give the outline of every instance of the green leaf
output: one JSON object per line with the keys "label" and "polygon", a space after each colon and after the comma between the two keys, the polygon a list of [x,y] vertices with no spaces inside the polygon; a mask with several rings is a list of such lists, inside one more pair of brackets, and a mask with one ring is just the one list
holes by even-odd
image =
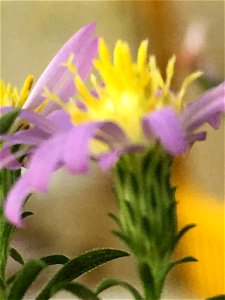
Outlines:
{"label": "green leaf", "polygon": [[24,213],[23,211],[22,217],[23,219],[34,214],[32,213],[34,212],[26,211]]}
{"label": "green leaf", "polygon": [[128,290],[133,296],[135,300],[141,300],[143,299],[139,292],[131,285],[128,283],[124,281],[112,278],[105,278],[107,279],[103,279],[103,281],[97,286],[96,291],[97,296],[105,290],[112,287],[116,286],[120,286]]}
{"label": "green leaf", "polygon": [[51,290],[58,284],[62,282],[70,282],[78,277],[99,266],[107,262],[120,257],[128,256],[128,253],[120,250],[112,249],[102,249],[96,250],[89,251],[80,256],[77,257],[69,262],[59,270],[37,297],[37,300],[43,300],[48,299],[51,295]]}
{"label": "green leaf", "polygon": [[140,189],[138,181],[136,174],[132,173],[128,174],[130,175],[129,178],[130,183],[129,186],[132,190],[133,194],[138,199],[140,195]]}
{"label": "green leaf", "polygon": [[194,258],[196,257],[191,256],[187,256],[185,257],[184,257],[180,259],[174,261],[169,264],[168,268],[166,273],[167,273],[174,267],[180,264],[185,263],[194,262],[198,262],[198,259]]}
{"label": "green leaf", "polygon": [[219,295],[205,299],[208,300],[225,300],[225,294],[221,295],[223,294]]}
{"label": "green leaf", "polygon": [[7,279],[6,284],[8,286],[13,283],[16,277],[16,276],[21,272],[19,271],[15,273]]}
{"label": "green leaf", "polygon": [[5,288],[5,286],[0,276],[0,290],[4,290]]}
{"label": "green leaf", "polygon": [[142,217],[141,218],[141,223],[143,230],[144,235],[145,233],[145,238],[150,236],[152,232],[149,218],[145,216],[144,216]]}
{"label": "green leaf", "polygon": [[22,298],[30,285],[37,276],[43,269],[46,266],[45,263],[40,260],[31,260],[33,261],[29,261],[19,273],[16,277],[14,282],[9,292],[8,299],[14,299],[18,300],[22,299]]}
{"label": "green leaf", "polygon": [[19,253],[15,248],[10,248],[9,253],[12,258],[17,262],[22,265],[24,265],[24,262],[22,257]]}
{"label": "green leaf", "polygon": [[173,251],[183,236],[191,229],[197,226],[195,225],[197,224],[191,223],[193,224],[189,224],[187,225],[179,231],[177,235],[173,245],[172,244],[172,249]]}
{"label": "green leaf", "polygon": [[6,291],[5,286],[0,276],[0,299],[6,299]]}
{"label": "green leaf", "polygon": [[25,264],[22,269],[11,277],[9,283],[9,279],[7,282],[9,285],[13,280],[13,284],[9,292],[8,300],[9,299],[14,299],[18,300],[22,299],[22,298],[31,284],[39,274],[44,268],[50,265],[60,264],[64,264],[70,260],[66,257],[62,255],[52,255],[36,260],[32,260]]}
{"label": "green leaf", "polygon": [[135,216],[131,203],[125,199],[124,202],[125,205],[128,213],[129,213],[129,216],[133,224],[137,223],[135,221]]}
{"label": "green leaf", "polygon": [[59,264],[63,265],[69,262],[70,260],[69,258],[63,255],[49,255],[51,256],[42,257],[41,260],[42,261],[48,266],[50,265],[54,265]]}
{"label": "green leaf", "polygon": [[130,245],[130,240],[128,236],[124,233],[121,231],[113,230],[112,233],[117,237],[123,241],[128,245]]}
{"label": "green leaf", "polygon": [[108,216],[114,220],[117,224],[120,228],[121,226],[121,224],[119,219],[115,214],[111,213],[109,213]]}
{"label": "green leaf", "polygon": [[80,299],[87,300],[99,300],[101,299],[97,297],[95,293],[94,293],[89,289],[83,285],[78,283],[63,282],[55,286],[51,291],[51,297],[61,290],[65,290],[75,295]]}
{"label": "green leaf", "polygon": [[148,282],[148,284],[152,289],[153,290],[155,289],[155,285],[153,273],[150,267],[147,263],[140,263],[139,267],[140,275],[141,279],[143,283],[146,282]]}
{"label": "green leaf", "polygon": [[6,134],[10,128],[17,117],[20,111],[19,107],[14,109],[8,112],[1,115],[0,120],[0,134]]}
{"label": "green leaf", "polygon": [[[121,185],[121,186],[125,186],[124,185],[126,181],[126,174],[124,173],[124,169],[122,168],[120,164],[117,164],[115,171],[118,177],[119,181]],[[121,158],[120,161],[122,161]]]}

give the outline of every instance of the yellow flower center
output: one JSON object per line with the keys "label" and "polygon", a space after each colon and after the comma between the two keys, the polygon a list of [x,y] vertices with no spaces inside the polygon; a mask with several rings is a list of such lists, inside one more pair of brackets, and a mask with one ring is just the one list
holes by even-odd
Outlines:
{"label": "yellow flower center", "polygon": [[136,142],[143,141],[141,126],[141,121],[144,115],[150,112],[161,108],[166,105],[172,106],[176,111],[180,111],[184,103],[183,99],[188,85],[202,74],[201,72],[196,72],[187,77],[184,81],[179,92],[177,93],[172,92],[170,87],[174,71],[175,59],[174,55],[169,61],[166,70],[166,77],[164,81],[157,66],[155,56],[148,57],[148,41],[143,41],[139,46],[136,63],[132,59],[130,49],[127,43],[119,40],[116,44],[112,62],[108,47],[103,39],[99,40],[99,58],[93,63],[98,73],[97,77],[92,74],[90,78],[93,87],[94,93],[90,92],[80,77],[75,67],[72,63],[73,58],[72,55],[65,64],[74,75],[74,83],[77,89],[77,98],[87,107],[87,111],[80,110],[73,98],[65,104],[54,94],[47,90],[45,94],[48,100],[53,100],[60,104],[71,116],[71,120],[76,124],[91,121],[103,120],[113,121],[119,124],[132,140]]}
{"label": "yellow flower center", "polygon": [[29,95],[30,91],[33,81],[33,76],[29,75],[25,80],[22,88],[20,92],[18,90],[16,86],[12,88],[10,84],[5,85],[3,80],[0,81],[0,107],[7,106],[12,106],[17,108],[21,108],[24,104],[26,102],[27,98]]}

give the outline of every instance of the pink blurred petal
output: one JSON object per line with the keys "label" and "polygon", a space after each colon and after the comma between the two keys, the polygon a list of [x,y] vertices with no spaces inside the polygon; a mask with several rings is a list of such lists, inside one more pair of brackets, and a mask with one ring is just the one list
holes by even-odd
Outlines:
{"label": "pink blurred petal", "polygon": [[[210,90],[205,93],[200,97],[188,105],[186,109],[182,112],[182,119],[184,120],[184,124],[187,129],[192,129],[201,125],[206,122],[208,122],[216,127],[218,124],[218,119],[221,114],[225,112],[225,81],[223,83],[216,87]],[[216,124],[211,120],[216,116],[217,120]]]}
{"label": "pink blurred petal", "polygon": [[104,171],[111,169],[117,162],[121,156],[122,155],[125,153],[139,152],[143,152],[146,148],[144,145],[138,144],[132,144],[130,145],[111,152],[101,154],[98,159],[100,167]]}
{"label": "pink blurred petal", "polygon": [[52,174],[57,168],[59,164],[61,156],[62,148],[63,143],[64,144],[64,134],[59,134],[42,143],[40,147],[38,147],[35,151],[28,167],[29,181],[30,186],[35,190],[42,192],[46,192],[50,178]]}
{"label": "pink blurred petal", "polygon": [[85,26],[76,33],[73,37],[69,39],[66,43],[59,51],[49,64],[35,85],[30,94],[25,105],[25,108],[33,109],[40,105],[43,100],[44,99],[42,95],[45,87],[46,87],[55,93],[60,83],[63,78],[67,78],[67,89],[62,90],[59,95],[63,100],[67,100],[69,96],[73,95],[74,91],[74,87],[71,88],[72,85],[70,84],[73,80],[73,76],[65,66],[61,65],[66,62],[71,54],[74,54],[74,64],[77,65],[78,63],[80,70],[84,65],[84,75],[87,76],[89,72],[92,65],[93,55],[97,53],[97,47],[96,43],[91,45],[96,49],[91,49],[87,47],[93,39],[93,35],[96,27],[94,23],[92,23]]}
{"label": "pink blurred petal", "polygon": [[100,127],[100,123],[87,123],[79,126],[75,127],[68,133],[66,141],[64,147],[63,159],[67,167],[71,172],[79,174],[83,173],[88,171],[89,151],[89,143],[96,133],[96,130]]}
{"label": "pink blurred petal", "polygon": [[17,144],[34,145],[38,145],[46,139],[50,137],[50,135],[36,128],[33,128],[25,130],[16,132],[15,134],[9,135],[6,137],[5,138],[6,142],[7,140],[7,146],[11,146],[10,147]]}
{"label": "pink blurred petal", "polygon": [[18,152],[17,155],[15,155],[10,152],[10,148],[8,146],[4,146],[0,151],[0,170],[4,168],[6,168],[10,170],[16,170],[21,168],[21,164],[17,161],[18,156]]}
{"label": "pink blurred petal", "polygon": [[[220,97],[216,99],[212,99],[212,102],[204,107],[203,107],[196,112],[195,113],[194,115],[189,117],[189,118],[184,119],[184,123],[187,130],[192,130],[200,126],[205,123],[212,122],[212,116],[213,118],[216,114],[217,116],[217,118],[224,112],[225,108],[225,99],[224,97]],[[211,124],[214,125],[214,123]]]}
{"label": "pink blurred petal", "polygon": [[47,119],[53,122],[56,126],[64,131],[64,130],[68,130],[74,125],[71,123],[70,116],[66,111],[60,110],[55,110],[47,116]]}
{"label": "pink blurred petal", "polygon": [[11,223],[17,226],[18,227],[24,227],[25,224],[21,217],[22,213],[22,208],[25,200],[28,195],[31,191],[30,185],[29,184],[28,177],[26,174],[19,178],[19,179],[13,187],[10,192],[4,204],[4,212],[6,217],[9,221]]}
{"label": "pink blurred petal", "polygon": [[184,153],[187,149],[188,146],[185,137],[185,132],[182,126],[182,124],[178,116],[174,110],[169,107],[165,107],[163,108],[152,112],[143,118],[143,128],[145,128],[144,132],[151,132],[147,136],[154,134],[155,138],[159,140],[163,146],[170,154],[174,155],[178,155]]}
{"label": "pink blurred petal", "polygon": [[215,129],[219,129],[221,122],[221,113],[217,113],[209,117],[207,121],[212,128]]}
{"label": "pink blurred petal", "polygon": [[51,134],[57,133],[59,130],[59,129],[55,123],[47,119],[46,117],[36,113],[23,109],[22,111],[21,109],[20,115],[21,119],[24,119],[35,125],[38,128],[44,132]]}
{"label": "pink blurred petal", "polygon": [[187,137],[188,142],[191,144],[192,144],[197,141],[202,141],[206,139],[207,132],[206,134],[205,130],[204,132],[194,133],[196,134],[191,134],[191,135]]}
{"label": "pink blurred petal", "polygon": [[118,150],[111,152],[102,154],[99,158],[99,164],[102,170],[104,171],[108,170],[114,166],[117,162],[121,155],[122,155],[123,151],[119,150]]}

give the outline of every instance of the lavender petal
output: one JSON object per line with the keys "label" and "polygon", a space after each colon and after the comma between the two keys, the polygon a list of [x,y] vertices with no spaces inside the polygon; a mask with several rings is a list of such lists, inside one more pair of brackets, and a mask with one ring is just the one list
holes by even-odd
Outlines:
{"label": "lavender petal", "polygon": [[177,114],[172,108],[168,107],[164,107],[164,108],[154,111],[149,114],[143,118],[143,126],[145,135],[149,130],[149,134],[146,135],[146,137],[154,135],[156,139],[159,139],[164,148],[172,155],[178,155],[184,153],[187,149],[188,146],[185,135],[185,132],[182,126],[182,124]]}

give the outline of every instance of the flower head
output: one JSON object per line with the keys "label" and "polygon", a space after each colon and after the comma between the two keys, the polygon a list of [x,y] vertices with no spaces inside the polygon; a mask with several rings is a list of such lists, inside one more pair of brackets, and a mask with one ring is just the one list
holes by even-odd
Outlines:
{"label": "flower head", "polygon": [[[195,140],[204,140],[206,133],[202,131],[196,131],[203,123],[207,122],[215,128],[218,127],[221,114],[225,110],[224,95],[224,83],[206,93],[188,105],[185,101],[186,87],[202,73],[197,72],[187,77],[177,93],[171,89],[171,83],[174,70],[175,57],[170,58],[166,71],[166,80],[163,79],[153,56],[148,59],[147,50],[147,41],[142,42],[138,51],[137,62],[133,62],[128,44],[119,40],[115,46],[113,62],[111,59],[108,48],[102,38],[99,44],[99,57],[94,64],[99,76],[91,75],[91,81],[94,87],[89,91],[82,79],[78,67],[73,64],[75,57],[70,55],[64,64],[73,79],[74,89],[78,91],[75,97],[68,94],[67,87],[62,85],[60,90],[54,91],[49,86],[45,90],[44,96],[47,103],[51,101],[62,107],[62,111],[58,110],[41,119],[33,116],[29,121],[35,121],[36,127],[29,130],[38,130],[38,134],[27,131],[10,137],[10,145],[19,141],[26,144],[28,135],[35,137],[30,143],[34,147],[29,163],[27,172],[21,177],[8,196],[5,207],[5,214],[11,222],[17,225],[22,225],[21,216],[22,205],[25,197],[30,191],[46,191],[52,174],[57,169],[64,166],[73,173],[78,174],[86,172],[88,168],[88,163],[90,158],[96,159],[104,170],[114,165],[120,156],[125,152],[142,151],[159,141],[164,148],[172,155],[179,155],[185,153]],[[93,140],[96,144],[93,149]]]}
{"label": "flower head", "polygon": [[[76,89],[73,83],[73,75],[69,72],[68,68],[64,66],[65,61],[73,54],[72,63],[76,66],[77,71],[83,80],[87,77],[91,69],[93,60],[97,53],[98,38],[93,35],[96,27],[94,23],[90,23],[82,28],[66,42],[49,64],[34,86],[31,91],[31,87],[33,80],[33,76],[28,76],[20,93],[18,92],[17,88],[12,88],[9,83],[6,87],[3,81],[1,81],[0,109],[1,113],[7,112],[14,108],[21,108],[20,118],[28,120],[30,128],[24,132],[21,131],[22,127],[20,123],[13,127],[12,133],[20,129],[20,132],[16,132],[14,136],[1,135],[0,140],[8,141],[0,152],[1,164],[0,169],[5,167],[12,168],[21,166],[15,159],[20,157],[27,153],[30,149],[27,145],[36,145],[38,140],[39,144],[46,137],[46,131],[54,133],[53,126],[46,124],[46,119],[42,117],[43,114],[47,116],[59,108],[56,103],[46,100],[43,95],[45,89],[50,90],[60,96],[66,102],[70,96],[76,95]],[[19,152],[14,155],[11,154],[9,149],[12,145],[12,139],[16,143],[21,145],[26,144],[25,149],[22,145]],[[32,111],[39,113],[35,115]],[[38,134],[38,139],[36,137]]]}

